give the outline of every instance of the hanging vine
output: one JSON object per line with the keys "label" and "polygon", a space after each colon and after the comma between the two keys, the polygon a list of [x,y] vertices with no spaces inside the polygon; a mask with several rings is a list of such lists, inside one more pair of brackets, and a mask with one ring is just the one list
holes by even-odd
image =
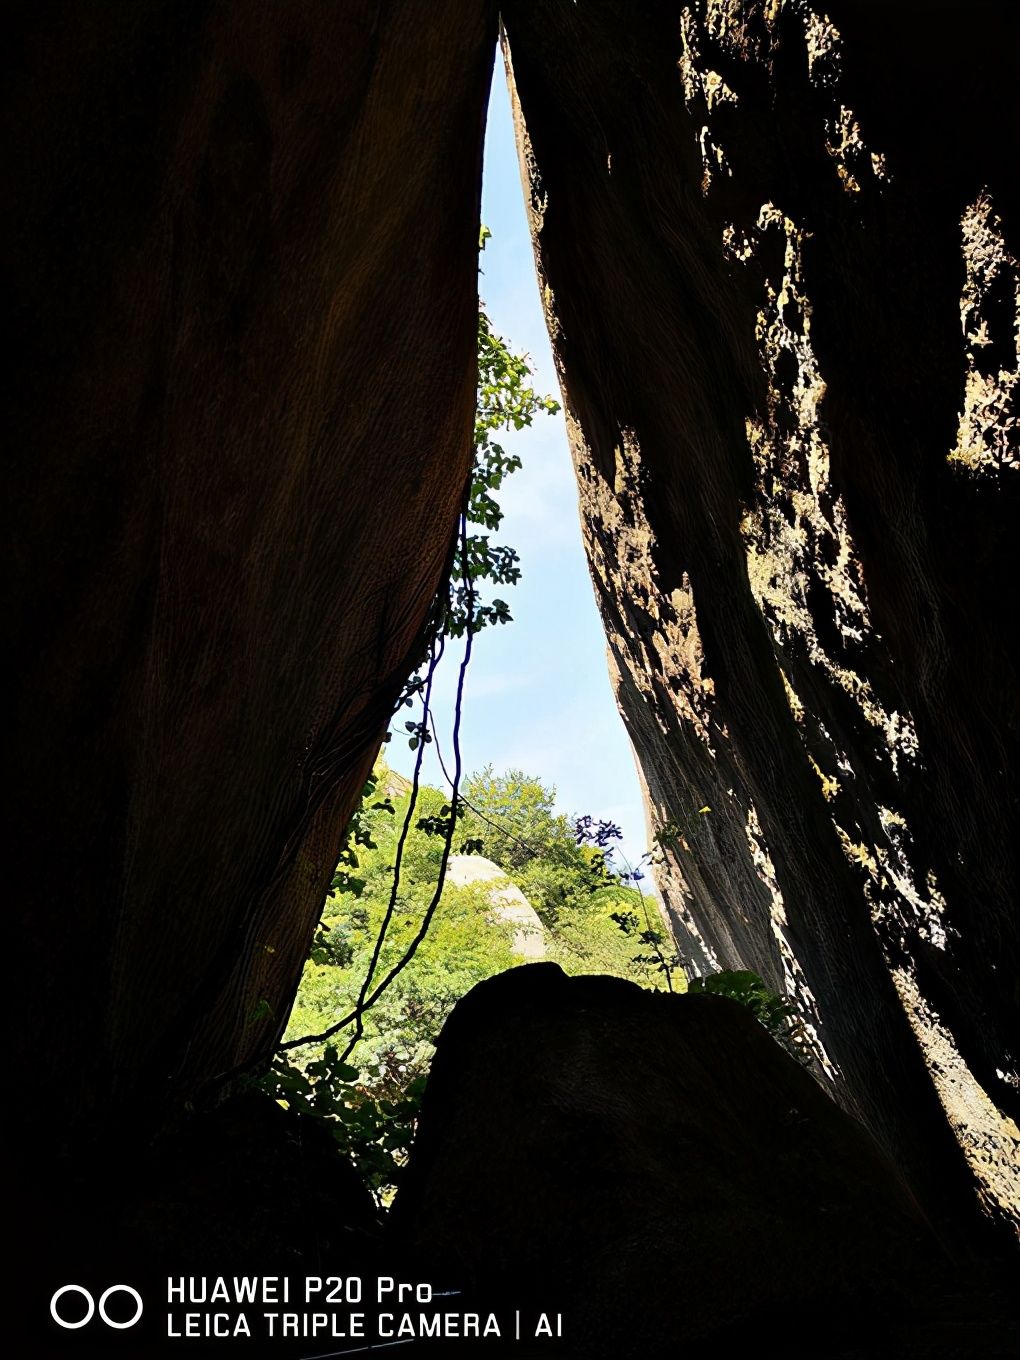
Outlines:
{"label": "hanging vine", "polygon": [[[521,467],[521,458],[505,449],[500,436],[530,426],[539,413],[557,414],[559,402],[529,385],[532,374],[528,357],[514,353],[479,306],[477,340],[478,378],[473,465],[453,546],[449,578],[438,591],[424,648],[426,660],[405,683],[395,713],[421,708],[418,717],[405,718],[400,734],[416,754],[409,800],[397,844],[388,902],[354,1007],[319,1033],[303,1035],[280,1044],[271,1069],[259,1084],[290,1106],[331,1118],[337,1138],[358,1161],[377,1188],[392,1171],[392,1153],[400,1147],[403,1126],[408,1139],[416,1103],[412,1092],[408,1102],[375,1102],[354,1087],[360,1071],[348,1061],[364,1034],[364,1016],[410,963],[427,933],[441,901],[447,867],[463,808],[459,792],[462,774],[460,735],[465,679],[475,636],[482,628],[512,621],[505,599],[483,597],[484,587],[514,585],[520,577],[520,559],[513,547],[493,539],[504,518],[497,496],[506,478]],[[450,800],[430,822],[430,829],[444,838],[436,885],[416,933],[399,958],[380,978],[377,974],[399,897],[404,850],[415,819],[425,747],[433,741],[434,718],[431,708],[435,674],[450,641],[463,640],[454,708],[452,735],[453,768]],[[350,826],[333,883],[333,891],[360,895],[357,847],[373,845],[361,817],[362,810],[388,806],[387,800],[375,801],[376,783],[371,779]],[[326,1044],[322,1056],[300,1067],[284,1056],[292,1050]],[[330,957],[331,943],[321,925],[313,941],[313,956]],[[343,1049],[328,1042],[353,1027]],[[482,227],[479,244],[482,251],[491,233]]]}

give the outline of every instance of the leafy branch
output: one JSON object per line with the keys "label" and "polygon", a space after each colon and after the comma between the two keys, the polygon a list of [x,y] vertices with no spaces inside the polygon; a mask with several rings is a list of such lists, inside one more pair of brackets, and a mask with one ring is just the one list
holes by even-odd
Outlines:
{"label": "leafy branch", "polygon": [[725,996],[745,1006],[772,1036],[796,1058],[806,1065],[811,1064],[812,1056],[804,1023],[795,1006],[790,1000],[771,991],[760,976],[749,970],[724,970],[704,977],[691,979],[688,988],[690,994],[711,994]]}

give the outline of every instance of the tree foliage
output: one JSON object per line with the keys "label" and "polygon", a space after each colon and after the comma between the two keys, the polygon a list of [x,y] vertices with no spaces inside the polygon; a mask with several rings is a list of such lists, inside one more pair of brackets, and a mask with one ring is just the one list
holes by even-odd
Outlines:
{"label": "tree foliage", "polygon": [[[288,1105],[326,1118],[337,1142],[379,1197],[390,1194],[412,1138],[417,1103],[439,1030],[456,1002],[478,982],[519,963],[509,926],[494,919],[487,884],[459,887],[447,882],[429,932],[415,957],[364,1017],[364,1037],[349,1062],[335,1043],[310,1045],[279,1056],[263,1086]],[[489,767],[467,781],[503,834],[507,857],[518,828],[532,836],[535,853],[510,877],[532,900],[530,884],[540,884],[550,898],[558,892],[559,909],[545,912],[547,956],[570,973],[606,972],[647,985],[660,985],[653,970],[632,961],[633,950],[613,926],[612,912],[636,905],[638,893],[592,862],[600,853],[578,843],[572,822],[554,811],[552,790],[518,770],[497,777]],[[304,972],[287,1031],[288,1039],[316,1032],[353,1008],[390,899],[397,842],[411,795],[381,762],[368,785]],[[405,844],[395,913],[379,959],[382,972],[398,959],[417,929],[436,882],[451,806],[441,790],[422,786]],[[459,847],[474,827],[468,809],[455,837]]]}
{"label": "tree foliage", "polygon": [[[531,426],[537,414],[556,414],[561,406],[552,396],[539,394],[530,384],[532,373],[527,356],[516,354],[494,329],[483,306],[479,306],[477,339],[478,377],[473,469],[468,495],[466,515],[471,528],[456,549],[453,569],[451,599],[444,625],[447,635],[458,638],[465,631],[468,609],[472,607],[471,624],[473,632],[489,625],[508,623],[512,618],[507,603],[498,596],[486,602],[479,594],[478,585],[483,582],[499,585],[514,585],[520,577],[520,559],[515,549],[490,537],[500,528],[504,516],[496,496],[506,478],[521,467],[519,455],[508,453],[498,437],[502,432],[518,431]],[[481,250],[491,233],[483,226],[480,239]]]}
{"label": "tree foliage", "polygon": [[803,1021],[797,1009],[789,999],[771,991],[760,976],[749,970],[724,970],[704,977],[691,979],[688,990],[693,994],[713,994],[727,997],[744,1005],[770,1034],[777,1041],[802,1063],[809,1064],[813,1059]]}
{"label": "tree foliage", "polygon": [[590,818],[571,819],[555,811],[555,789],[515,769],[496,776],[491,765],[471,776],[464,788],[463,830],[470,843],[507,872],[521,888],[546,925],[555,925],[561,914],[587,905],[593,891],[619,881],[607,868],[605,844],[592,843],[577,827],[592,823]]}

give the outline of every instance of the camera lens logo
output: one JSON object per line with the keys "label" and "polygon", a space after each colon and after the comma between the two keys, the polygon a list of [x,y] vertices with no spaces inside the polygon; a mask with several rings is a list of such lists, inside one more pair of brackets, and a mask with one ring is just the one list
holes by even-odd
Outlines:
{"label": "camera lens logo", "polygon": [[[104,1290],[97,1303],[92,1294],[82,1286],[75,1284],[68,1284],[56,1290],[50,1301],[50,1314],[56,1324],[64,1329],[75,1330],[86,1326],[92,1319],[98,1309],[99,1316],[106,1325],[117,1330],[127,1329],[135,1325],[142,1316],[143,1302],[139,1292],[127,1284],[115,1284]],[[127,1320],[118,1320],[108,1315],[107,1306],[112,1297],[121,1293],[129,1295],[135,1302],[135,1314]],[[75,1317],[81,1305],[67,1307],[72,1318],[66,1318],[60,1305],[67,1295],[79,1295],[85,1300],[86,1310],[83,1317]]]}

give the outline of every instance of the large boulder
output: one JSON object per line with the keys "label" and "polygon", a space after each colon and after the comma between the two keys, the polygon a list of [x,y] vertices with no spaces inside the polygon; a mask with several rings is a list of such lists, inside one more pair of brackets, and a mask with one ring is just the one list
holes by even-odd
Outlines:
{"label": "large boulder", "polygon": [[483,885],[491,910],[491,919],[509,926],[512,931],[512,942],[515,953],[530,961],[537,961],[545,957],[545,932],[540,918],[519,887],[511,882],[503,869],[492,861],[480,855],[459,854],[450,856],[446,878],[448,883],[457,886]]}
{"label": "large boulder", "polygon": [[409,1169],[393,1211],[394,1235],[432,1277],[475,1298],[523,1309],[538,1303],[562,1313],[566,1351],[577,1356],[666,1356],[698,1344],[760,1345],[763,1337],[782,1337],[791,1354],[821,1356],[876,1328],[939,1287],[943,1255],[905,1182],[865,1130],[840,1110],[743,1007],[719,997],[653,994],[617,978],[566,977],[556,965],[538,963],[481,983],[455,1008],[440,1037]]}

